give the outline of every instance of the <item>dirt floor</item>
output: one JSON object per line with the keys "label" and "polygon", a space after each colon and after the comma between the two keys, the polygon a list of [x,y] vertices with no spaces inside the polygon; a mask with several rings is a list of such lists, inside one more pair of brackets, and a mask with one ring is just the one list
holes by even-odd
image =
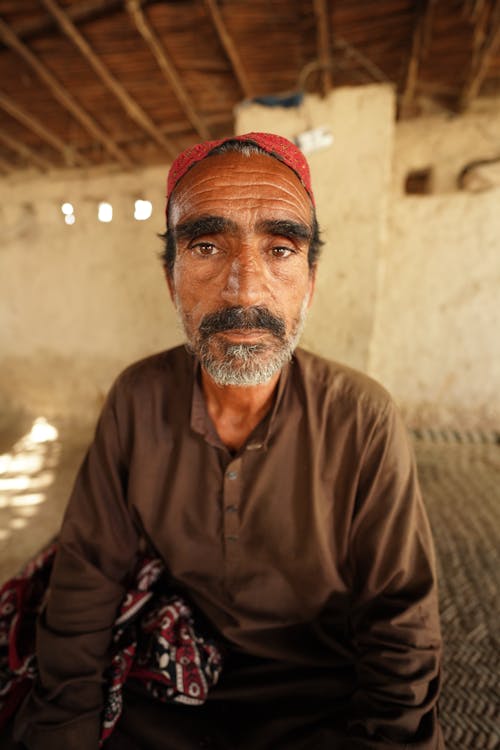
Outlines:
{"label": "dirt floor", "polygon": [[500,628],[500,447],[497,434],[491,442],[473,442],[478,436],[458,435],[456,442],[426,440],[415,443],[421,485],[429,514],[437,550],[442,630],[445,648],[441,715],[447,750],[500,750]]}

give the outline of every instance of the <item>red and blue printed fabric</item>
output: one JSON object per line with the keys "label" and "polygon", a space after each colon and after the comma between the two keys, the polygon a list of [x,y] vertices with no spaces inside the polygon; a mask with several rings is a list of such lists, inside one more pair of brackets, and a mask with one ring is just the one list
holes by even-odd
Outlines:
{"label": "red and blue printed fabric", "polygon": [[[204,702],[211,687],[216,684],[222,669],[222,657],[219,649],[211,638],[201,634],[195,623],[192,609],[184,599],[176,594],[162,594],[161,579],[165,569],[161,559],[145,557],[138,562],[132,586],[123,600],[113,627],[111,648],[112,658],[105,676],[106,686],[101,728],[101,745],[111,734],[122,712],[122,690],[126,680],[138,680],[155,699],[166,702],[175,702],[196,705]],[[29,562],[20,574],[6,582],[0,590],[0,727],[5,725],[30,689],[38,674],[35,650],[36,619],[42,609],[57,546],[53,544]]]}

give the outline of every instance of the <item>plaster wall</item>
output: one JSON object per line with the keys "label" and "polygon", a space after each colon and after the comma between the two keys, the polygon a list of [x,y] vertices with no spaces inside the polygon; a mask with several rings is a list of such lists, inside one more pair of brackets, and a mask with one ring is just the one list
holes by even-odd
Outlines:
{"label": "plaster wall", "polygon": [[[158,258],[162,245],[156,234],[164,230],[164,190],[166,166],[130,174],[83,178],[78,175],[63,179],[6,180],[0,186],[0,215],[3,239],[0,251],[1,318],[0,333],[0,412],[22,410],[45,415],[74,415],[93,419],[111,382],[121,368],[132,361],[181,340]],[[139,196],[154,203],[151,220],[140,222],[133,218],[134,201]],[[97,221],[97,207],[100,200],[112,202],[114,212],[113,222],[106,224]],[[65,200],[74,204],[76,221],[72,227],[64,223],[60,207]]]}
{"label": "plaster wall", "polygon": [[[479,110],[460,117],[436,115],[398,124],[395,135],[393,179],[388,224],[388,239],[380,259],[377,305],[368,371],[386,385],[402,406],[409,424],[466,428],[498,429],[500,422],[500,187],[476,193],[458,191],[455,179],[467,162],[499,156],[500,100],[481,103]],[[410,170],[432,167],[435,175],[432,195],[410,196],[403,194],[404,177]]]}
{"label": "plaster wall", "polygon": [[433,171],[432,193],[457,193],[457,178],[464,166],[474,161],[492,159],[500,157],[500,98],[486,98],[478,100],[469,113],[459,115],[450,113],[436,113],[414,119],[398,122],[395,131],[393,173],[393,191],[395,196],[402,196],[406,174],[411,170],[417,170],[431,167]]}

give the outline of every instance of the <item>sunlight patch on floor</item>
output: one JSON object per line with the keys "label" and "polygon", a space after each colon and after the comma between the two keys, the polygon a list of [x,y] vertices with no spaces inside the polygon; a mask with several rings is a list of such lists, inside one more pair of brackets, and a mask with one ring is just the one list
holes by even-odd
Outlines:
{"label": "sunlight patch on floor", "polygon": [[18,532],[23,531],[35,516],[46,498],[46,490],[53,483],[55,475],[54,471],[58,462],[61,448],[57,428],[42,416],[34,421],[30,431],[14,444],[10,452],[0,455],[0,541],[7,540]]}

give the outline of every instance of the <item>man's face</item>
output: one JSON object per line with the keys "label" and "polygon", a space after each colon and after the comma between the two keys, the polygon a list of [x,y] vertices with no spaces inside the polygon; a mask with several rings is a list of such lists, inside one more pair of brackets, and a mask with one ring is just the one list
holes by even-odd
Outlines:
{"label": "man's face", "polygon": [[312,231],[312,207],[307,193],[293,172],[274,158],[263,154],[244,155],[231,152],[207,158],[196,165],[181,179],[171,200],[169,228],[174,231],[177,247],[173,276],[168,278],[171,293],[181,318],[190,347],[199,358],[205,371],[220,385],[254,385],[269,381],[288,360],[296,345],[312,295],[315,278],[308,265],[308,252]]}

